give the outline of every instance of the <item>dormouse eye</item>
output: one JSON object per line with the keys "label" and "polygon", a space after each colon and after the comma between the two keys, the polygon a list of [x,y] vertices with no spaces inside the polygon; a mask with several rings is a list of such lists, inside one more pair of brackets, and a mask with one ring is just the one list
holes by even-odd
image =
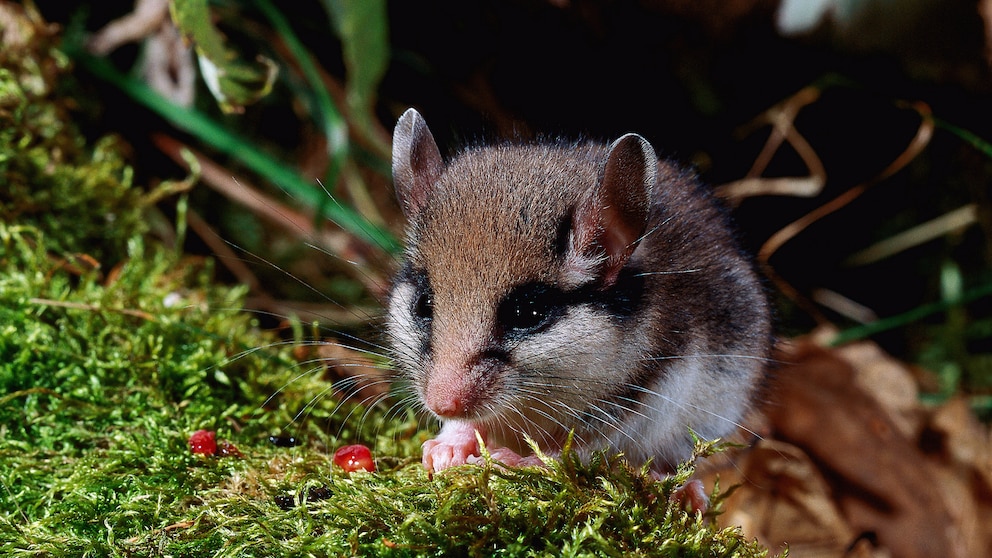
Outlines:
{"label": "dormouse eye", "polygon": [[413,309],[414,316],[421,322],[430,322],[433,317],[433,309],[434,305],[433,294],[428,290],[421,290],[414,302]]}
{"label": "dormouse eye", "polygon": [[434,309],[434,293],[427,272],[411,268],[409,264],[401,272],[400,282],[404,283],[412,287],[413,295],[409,300],[409,311],[411,315],[421,328],[428,328],[433,319]]}
{"label": "dormouse eye", "polygon": [[497,317],[501,325],[506,331],[522,333],[534,332],[550,324],[552,320],[562,312],[562,293],[558,290],[547,285],[539,284],[528,284],[517,288],[508,295],[500,304]]}

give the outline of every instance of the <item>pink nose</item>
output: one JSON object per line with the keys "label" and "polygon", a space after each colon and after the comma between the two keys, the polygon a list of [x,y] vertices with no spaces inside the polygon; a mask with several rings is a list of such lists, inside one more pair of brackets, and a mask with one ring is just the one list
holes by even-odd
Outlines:
{"label": "pink nose", "polygon": [[428,406],[430,410],[440,417],[445,418],[457,418],[465,415],[465,401],[460,398],[448,398],[436,397],[428,400]]}
{"label": "pink nose", "polygon": [[469,413],[474,398],[471,387],[465,378],[466,374],[462,368],[458,367],[439,366],[433,370],[428,380],[425,391],[425,404],[436,415],[443,418],[454,418],[463,417]]}

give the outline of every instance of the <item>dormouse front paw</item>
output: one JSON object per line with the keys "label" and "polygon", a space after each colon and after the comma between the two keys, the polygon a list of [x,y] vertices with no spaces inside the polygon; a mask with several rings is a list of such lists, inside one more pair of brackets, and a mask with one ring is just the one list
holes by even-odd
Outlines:
{"label": "dormouse front paw", "polygon": [[707,513],[709,506],[709,499],[703,484],[700,480],[692,479],[676,489],[670,498],[682,508],[692,513],[698,513],[703,514]]}
{"label": "dormouse front paw", "polygon": [[446,442],[435,439],[425,442],[422,447],[423,452],[422,461],[423,465],[428,472],[438,472],[447,468],[467,463],[470,458],[479,454],[478,445],[474,437],[470,443],[454,443]]}
{"label": "dormouse front paw", "polygon": [[422,463],[426,470],[431,473],[441,471],[447,468],[467,463],[470,457],[479,455],[478,439],[476,433],[476,428],[470,424],[448,422],[444,424],[440,432],[436,438],[425,442],[422,447]]}
{"label": "dormouse front paw", "polygon": [[[704,484],[699,479],[691,479],[684,484],[676,488],[670,496],[670,501],[674,502],[678,507],[692,513],[699,513],[704,515],[708,512],[710,502]],[[667,475],[656,471],[652,471],[652,476],[659,482],[665,480]]]}

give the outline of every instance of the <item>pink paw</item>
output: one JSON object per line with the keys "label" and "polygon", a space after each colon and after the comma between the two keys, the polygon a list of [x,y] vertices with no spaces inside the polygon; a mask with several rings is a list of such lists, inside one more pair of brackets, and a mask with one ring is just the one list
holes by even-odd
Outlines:
{"label": "pink paw", "polygon": [[422,447],[422,463],[426,470],[431,474],[451,467],[465,464],[469,458],[479,454],[479,438],[485,439],[485,433],[481,429],[477,432],[476,427],[470,423],[450,421],[443,424],[441,430],[436,438],[425,442]]}
{"label": "pink paw", "polygon": [[697,513],[705,514],[709,506],[709,499],[702,481],[693,479],[687,482],[673,492],[670,499],[675,502],[682,508],[687,510],[691,513]]}
{"label": "pink paw", "polygon": [[422,463],[426,470],[431,473],[438,472],[453,466],[463,465],[468,462],[469,458],[479,454],[477,441],[473,438],[469,440],[458,440],[454,442],[436,439],[426,441],[422,447]]}

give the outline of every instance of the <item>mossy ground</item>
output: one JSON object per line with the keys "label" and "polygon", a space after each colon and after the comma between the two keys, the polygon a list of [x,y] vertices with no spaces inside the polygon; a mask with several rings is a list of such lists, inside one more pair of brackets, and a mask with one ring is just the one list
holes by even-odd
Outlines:
{"label": "mossy ground", "polygon": [[[761,552],[734,530],[717,531],[667,502],[674,484],[688,472],[663,484],[605,457],[585,465],[566,459],[546,470],[502,470],[490,467],[465,467],[428,478],[417,459],[417,447],[427,436],[408,413],[344,408],[330,395],[311,401],[328,387],[318,374],[302,374],[288,347],[254,350],[274,343],[239,308],[240,291],[211,286],[209,261],[187,261],[137,235],[128,244],[128,255],[109,273],[83,268],[47,250],[46,234],[35,226],[0,225],[0,309],[4,329],[0,344],[0,488],[3,492],[0,549],[4,555],[155,556],[394,555],[753,555]],[[371,445],[378,458],[378,472],[348,474],[332,466],[328,448],[357,440]],[[205,457],[190,453],[188,435],[202,427],[237,446],[241,456]],[[293,448],[275,447],[266,438],[289,424],[304,444]]]}
{"label": "mossy ground", "polygon": [[[661,483],[604,455],[585,465],[568,458],[545,469],[457,468],[429,478],[419,464],[419,445],[429,434],[401,407],[355,408],[328,394],[329,383],[293,358],[292,346],[259,329],[252,316],[242,311],[243,289],[216,286],[210,260],[188,256],[146,232],[154,202],[172,190],[168,184],[149,191],[137,187],[114,138],[87,142],[73,125],[56,85],[67,64],[55,48],[42,41],[31,59],[5,57],[0,98],[0,329],[0,554],[7,556],[335,556],[343,555],[664,556],[764,555],[764,551],[734,529],[720,530],[668,503],[669,493],[690,471]],[[330,463],[335,446],[357,441],[373,447],[378,472],[347,474]],[[190,453],[188,435],[205,427],[234,444],[241,456],[206,457]],[[274,446],[267,438],[288,428],[303,444],[290,448]],[[182,230],[182,197],[174,202]]]}

